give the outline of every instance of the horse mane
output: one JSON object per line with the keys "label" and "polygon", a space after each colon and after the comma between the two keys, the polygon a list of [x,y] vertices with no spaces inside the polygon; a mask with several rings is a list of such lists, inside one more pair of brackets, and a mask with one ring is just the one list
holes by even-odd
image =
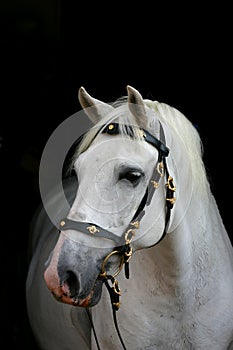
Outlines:
{"label": "horse mane", "polygon": [[[144,100],[145,105],[154,111],[157,118],[175,132],[175,137],[178,137],[183,144],[189,157],[193,176],[198,187],[202,190],[206,189],[208,184],[206,170],[203,161],[203,145],[197,130],[189,120],[177,109],[165,103],[149,100]],[[106,124],[116,121],[119,123],[120,131],[125,137],[129,137],[128,132],[124,125],[130,125],[132,128],[132,134],[129,138],[139,141],[143,140],[142,136],[137,125],[134,125],[134,121],[131,113],[125,113],[125,106],[127,106],[127,96],[124,96],[109,104],[115,108],[113,112],[103,118],[91,128],[87,131],[74,153],[70,165],[72,169],[78,156],[87,149],[98,134],[102,131]]]}
{"label": "horse mane", "polygon": [[206,191],[209,183],[205,166],[203,160],[203,155],[204,151],[203,144],[197,129],[185,115],[175,108],[165,103],[157,102],[159,101],[144,100],[145,104],[150,108],[154,110],[159,120],[172,129],[176,137],[178,137],[186,150],[188,156],[190,160],[191,167],[194,180],[198,188],[202,191]]}

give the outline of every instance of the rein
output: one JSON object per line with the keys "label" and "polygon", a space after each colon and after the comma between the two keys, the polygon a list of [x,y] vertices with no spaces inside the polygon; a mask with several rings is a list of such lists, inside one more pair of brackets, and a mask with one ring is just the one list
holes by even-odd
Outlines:
{"label": "rein", "polygon": [[[166,162],[166,158],[169,154],[169,150],[166,145],[164,132],[161,123],[160,126],[160,141],[146,130],[142,129],[141,130],[144,140],[153,146],[158,150],[158,161],[151,178],[144,196],[133,218],[127,228],[124,237],[119,237],[112,233],[112,232],[92,223],[80,222],[65,218],[60,221],[60,231],[69,230],[70,229],[80,231],[84,233],[106,238],[115,242],[117,247],[105,257],[101,266],[101,271],[98,278],[102,280],[106,287],[109,293],[112,307],[114,324],[121,344],[124,350],[127,350],[120,333],[117,321],[116,312],[120,307],[120,300],[121,292],[116,277],[121,271],[124,265],[125,271],[125,277],[129,280],[129,262],[132,256],[133,251],[131,245],[130,245],[135,235],[135,230],[140,227],[140,223],[145,213],[144,207],[150,205],[154,192],[159,186],[159,181],[161,177],[166,176],[166,205],[165,224],[163,233],[160,239],[152,246],[156,245],[165,238],[167,231],[167,227],[170,219],[171,211],[175,202],[174,192],[176,191],[173,180],[169,173]],[[106,272],[105,268],[107,261],[114,255],[118,255],[120,258],[120,262],[117,271],[111,275]],[[112,123],[105,126],[102,132],[111,135],[116,135],[120,134],[119,123]],[[98,350],[100,350],[99,344],[89,309],[86,309],[93,330],[96,343]],[[132,137],[132,131],[131,127],[126,125],[127,134]]]}

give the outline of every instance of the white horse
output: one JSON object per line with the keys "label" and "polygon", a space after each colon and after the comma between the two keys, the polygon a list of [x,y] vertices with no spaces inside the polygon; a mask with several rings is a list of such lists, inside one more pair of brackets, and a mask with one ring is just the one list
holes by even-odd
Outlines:
{"label": "white horse", "polygon": [[185,116],[173,107],[156,101],[144,100],[137,90],[128,85],[126,98],[121,98],[117,103],[108,104],[93,98],[81,87],[79,91],[79,103],[94,125],[84,136],[73,156],[72,165],[77,175],[79,185],[70,210],[61,220],[59,231],[42,210],[36,221],[32,243],[33,251],[26,284],[27,305],[30,322],[39,347],[44,350],[126,349],[131,350],[172,349],[220,350],[233,349],[233,249],[209,186],[202,158],[202,145],[197,131]]}

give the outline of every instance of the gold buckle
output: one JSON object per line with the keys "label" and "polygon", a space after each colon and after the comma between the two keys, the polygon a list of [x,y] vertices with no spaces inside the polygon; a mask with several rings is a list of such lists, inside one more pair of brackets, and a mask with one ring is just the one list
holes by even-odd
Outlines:
{"label": "gold buckle", "polygon": [[173,179],[169,174],[168,180],[166,184],[167,187],[171,190],[175,192],[176,190],[176,188],[173,183]]}

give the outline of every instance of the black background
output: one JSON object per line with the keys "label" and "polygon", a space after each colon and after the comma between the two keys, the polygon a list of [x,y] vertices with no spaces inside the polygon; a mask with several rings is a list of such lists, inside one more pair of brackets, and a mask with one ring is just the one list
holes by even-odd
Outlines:
{"label": "black background", "polygon": [[27,270],[27,248],[28,230],[32,216],[40,200],[38,184],[38,171],[41,153],[49,136],[61,122],[80,109],[77,97],[78,88],[83,85],[91,95],[109,103],[126,93],[126,84],[131,85],[140,91],[143,97],[167,103],[175,107],[185,114],[198,127],[204,146],[204,159],[213,191],[226,227],[231,238],[232,234],[230,225],[232,186],[231,176],[232,156],[231,130],[232,106],[231,86],[232,76],[231,63],[230,8],[213,6],[206,9],[189,3],[188,7],[167,4],[162,6],[157,3],[130,3],[122,5],[116,2],[94,5],[90,3],[82,4],[78,1],[46,0],[28,1],[5,1],[0,2],[1,58],[1,120],[0,139],[2,200],[1,237],[1,307],[2,333],[1,342],[7,342],[5,348],[13,348],[36,349],[28,323],[25,306],[25,281]]}

